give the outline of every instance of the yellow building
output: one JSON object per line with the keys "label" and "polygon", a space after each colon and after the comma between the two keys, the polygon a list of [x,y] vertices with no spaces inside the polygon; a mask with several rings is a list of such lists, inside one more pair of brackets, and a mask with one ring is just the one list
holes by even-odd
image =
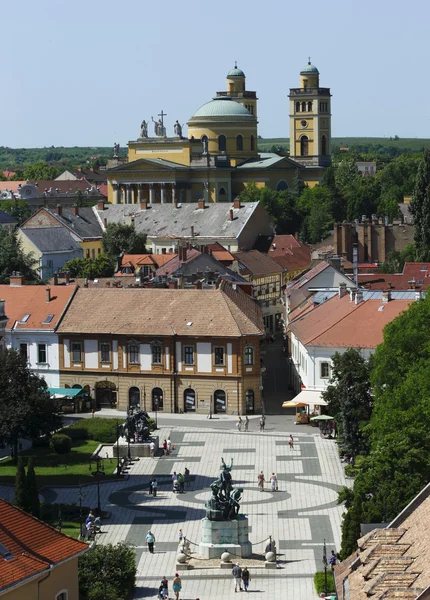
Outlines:
{"label": "yellow building", "polygon": [[[155,123],[155,137],[148,137],[148,123],[142,122],[141,137],[128,143],[128,159],[125,163],[114,159],[108,172],[108,200],[114,204],[194,202],[231,202],[251,181],[260,187],[284,190],[292,186],[297,172],[308,185],[313,185],[321,180],[324,169],[330,162],[330,112],[320,118],[321,111],[329,108],[329,91],[318,88],[318,71],[305,77],[301,72],[301,88],[290,92],[302,100],[307,121],[305,126],[304,115],[300,114],[298,124],[294,108],[291,115],[292,129],[292,148],[291,157],[270,153],[258,153],[257,98],[256,92],[247,90],[245,74],[236,66],[228,73],[226,91],[219,91],[214,98],[199,108],[188,121],[188,136],[184,138],[181,125],[176,121],[173,137],[166,136],[163,110],[160,120]],[[306,148],[303,133],[299,134],[300,127],[309,134]],[[318,140],[314,140],[314,131],[318,132]],[[306,161],[302,156],[301,151],[306,152]]]}

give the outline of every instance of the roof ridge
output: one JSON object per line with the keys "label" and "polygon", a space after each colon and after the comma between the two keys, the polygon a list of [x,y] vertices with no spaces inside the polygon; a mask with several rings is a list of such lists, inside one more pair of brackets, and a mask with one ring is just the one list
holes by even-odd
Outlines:
{"label": "roof ridge", "polygon": [[[240,335],[242,335],[242,331],[233,314],[227,299],[231,300],[227,294],[224,289],[226,285],[230,285],[228,283],[223,280],[220,285],[220,286],[217,291],[219,292],[231,316]],[[242,310],[239,308],[238,306],[239,310]]]}

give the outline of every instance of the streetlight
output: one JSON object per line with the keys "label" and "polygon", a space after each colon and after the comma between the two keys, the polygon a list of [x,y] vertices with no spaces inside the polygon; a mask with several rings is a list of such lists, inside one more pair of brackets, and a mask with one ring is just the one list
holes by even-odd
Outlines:
{"label": "streetlight", "polygon": [[157,431],[158,427],[158,405],[159,401],[158,398],[154,398],[155,419],[155,428]]}
{"label": "streetlight", "polygon": [[82,505],[83,497],[81,482],[79,482],[78,496],[80,513],[79,511],[80,532],[80,537],[82,537],[83,523]]}
{"label": "streetlight", "polygon": [[96,463],[96,469],[93,473],[92,468],[92,464],[90,461],[89,469],[92,475],[96,477],[97,485],[97,510],[98,516],[101,516],[101,512],[100,489],[100,475],[105,475],[104,468],[103,460],[98,454],[92,458]]}
{"label": "streetlight", "polygon": [[323,558],[322,560],[324,568],[324,592],[326,597],[327,595],[327,586],[328,588],[327,581],[327,567],[328,565],[327,556],[326,541],[324,537],[323,552]]}
{"label": "streetlight", "polygon": [[119,429],[118,418],[117,420],[116,426],[117,444],[117,476],[120,476],[121,472],[120,460],[119,445],[119,437],[120,439]]}
{"label": "streetlight", "polygon": [[209,412],[209,419],[212,419],[212,407],[213,397],[214,396],[210,395],[210,399]]}

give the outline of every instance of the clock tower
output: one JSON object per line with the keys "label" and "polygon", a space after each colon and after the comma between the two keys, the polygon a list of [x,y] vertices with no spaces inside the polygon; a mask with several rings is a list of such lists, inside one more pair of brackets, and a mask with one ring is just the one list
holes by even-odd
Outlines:
{"label": "clock tower", "polygon": [[296,161],[308,167],[326,167],[331,165],[331,97],[330,88],[321,88],[319,84],[319,71],[311,62],[309,57],[308,64],[300,71],[300,87],[290,89],[290,157]]}

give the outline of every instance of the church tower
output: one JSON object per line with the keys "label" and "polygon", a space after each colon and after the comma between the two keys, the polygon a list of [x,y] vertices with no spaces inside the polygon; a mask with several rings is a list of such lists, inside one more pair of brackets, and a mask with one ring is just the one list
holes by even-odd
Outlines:
{"label": "church tower", "polygon": [[328,167],[331,163],[331,97],[330,88],[322,88],[319,84],[319,70],[309,62],[300,72],[300,87],[290,89],[290,157],[306,166],[313,167]]}
{"label": "church tower", "polygon": [[227,75],[227,92],[217,92],[217,97],[227,96],[231,98],[235,101],[241,104],[255,117],[257,117],[257,97],[255,91],[246,91],[245,81],[246,77],[243,71],[237,67],[237,63],[236,62],[234,68],[229,71]]}

